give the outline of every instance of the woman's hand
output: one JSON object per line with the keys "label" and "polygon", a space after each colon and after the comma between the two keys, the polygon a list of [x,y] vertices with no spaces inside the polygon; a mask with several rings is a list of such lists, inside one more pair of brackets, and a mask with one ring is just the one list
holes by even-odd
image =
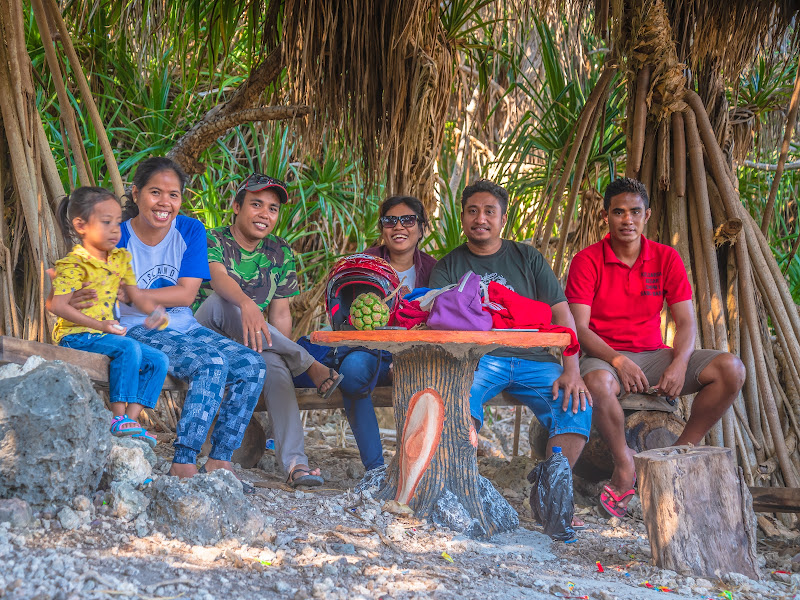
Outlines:
{"label": "woman's hand", "polygon": [[[87,287],[82,288],[72,292],[69,302],[69,305],[76,309],[81,310],[93,306],[97,298],[97,294],[95,290]],[[51,290],[46,302],[46,308],[52,312],[52,303],[53,293],[51,284]],[[54,267],[46,270],[47,275],[50,277],[51,283],[55,279],[56,273]],[[85,287],[89,283],[83,283]]]}
{"label": "woman's hand", "polygon": [[117,298],[118,302],[125,304],[131,304],[131,299],[128,293],[125,285],[120,285],[118,288]]}

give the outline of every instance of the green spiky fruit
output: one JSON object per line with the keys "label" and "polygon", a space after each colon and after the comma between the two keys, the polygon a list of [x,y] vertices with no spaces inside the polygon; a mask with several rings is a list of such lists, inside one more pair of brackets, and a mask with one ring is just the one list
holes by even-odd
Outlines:
{"label": "green spiky fruit", "polygon": [[352,323],[357,330],[372,330],[387,325],[389,318],[389,309],[386,303],[376,294],[372,292],[361,294],[352,302],[350,309],[350,315],[352,319]]}

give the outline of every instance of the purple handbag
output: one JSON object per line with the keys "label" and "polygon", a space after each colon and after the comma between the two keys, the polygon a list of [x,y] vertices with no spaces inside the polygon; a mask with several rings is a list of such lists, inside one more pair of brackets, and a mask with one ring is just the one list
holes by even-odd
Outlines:
{"label": "purple handbag", "polygon": [[483,310],[481,292],[481,277],[469,270],[461,279],[458,285],[444,291],[436,297],[426,324],[432,329],[441,330],[489,331],[492,327],[492,321],[491,314]]}

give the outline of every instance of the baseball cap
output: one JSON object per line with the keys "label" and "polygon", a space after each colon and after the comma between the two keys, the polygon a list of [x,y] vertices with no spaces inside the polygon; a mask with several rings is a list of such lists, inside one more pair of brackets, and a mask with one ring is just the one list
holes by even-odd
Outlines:
{"label": "baseball cap", "polygon": [[278,195],[280,203],[283,204],[288,202],[288,194],[286,184],[282,181],[266,175],[258,173],[253,173],[244,180],[237,190],[237,195],[244,190],[254,192],[270,189]]}

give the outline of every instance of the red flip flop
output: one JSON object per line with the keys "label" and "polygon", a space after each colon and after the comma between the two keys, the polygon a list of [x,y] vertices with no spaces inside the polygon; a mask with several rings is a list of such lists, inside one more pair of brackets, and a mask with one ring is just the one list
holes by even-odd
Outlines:
{"label": "red flip flop", "polygon": [[610,515],[622,519],[627,516],[627,507],[618,504],[635,493],[635,489],[633,488],[618,496],[615,493],[607,484],[599,496],[599,506]]}

